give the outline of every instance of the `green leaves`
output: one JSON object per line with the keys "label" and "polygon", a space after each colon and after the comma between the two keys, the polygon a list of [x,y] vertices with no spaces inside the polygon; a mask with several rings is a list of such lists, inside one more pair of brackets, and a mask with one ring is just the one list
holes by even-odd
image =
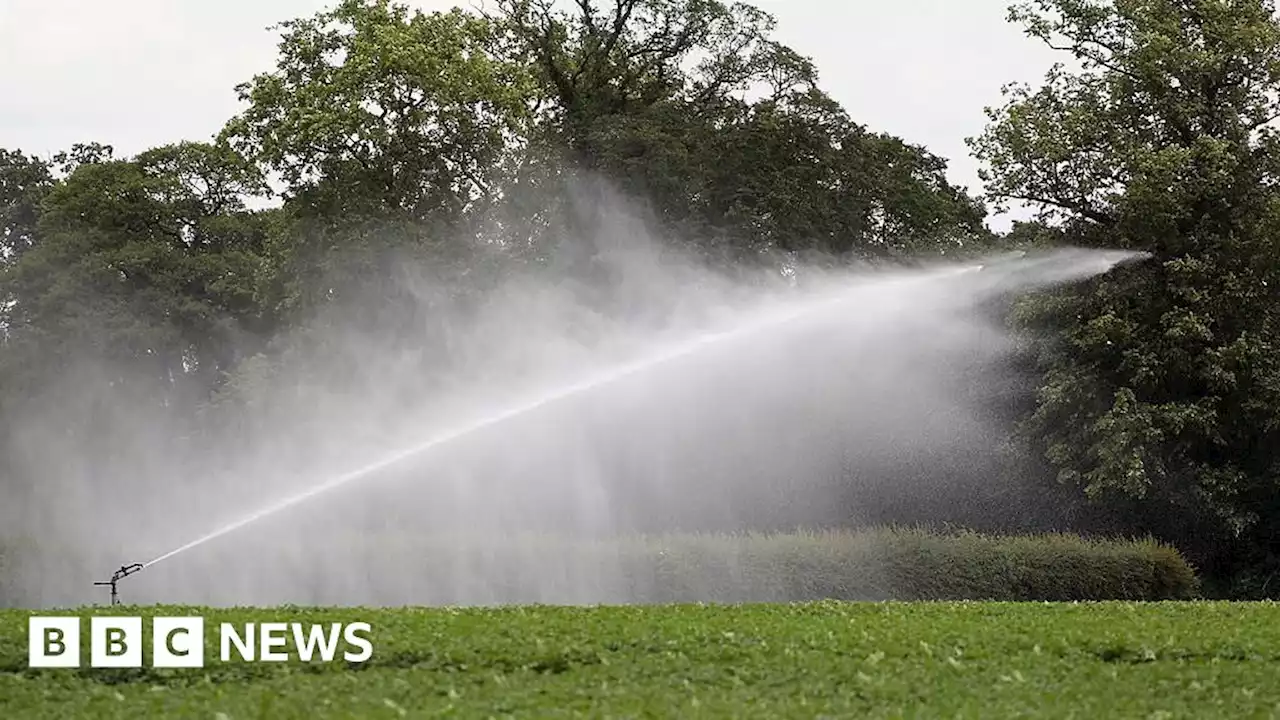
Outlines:
{"label": "green leaves", "polygon": [[[563,607],[339,609],[288,609],[174,607],[126,608],[123,613],[150,615],[205,615],[207,667],[196,670],[27,670],[24,662],[27,612],[11,611],[0,618],[0,708],[11,717],[56,716],[76,720],[129,714],[299,718],[318,716],[389,718],[452,714],[467,717],[893,717],[907,708],[927,717],[1007,717],[1040,714],[1049,706],[1062,716],[1143,717],[1270,716],[1280,698],[1274,683],[1279,610],[1271,603],[1184,602],[1168,603],[854,603],[815,603],[634,607]],[[340,662],[223,663],[218,660],[218,624],[268,621],[319,623],[370,622],[375,652],[369,663],[353,667]]]}
{"label": "green leaves", "polygon": [[54,181],[50,164],[18,151],[0,150],[0,266],[13,261],[37,242],[36,232],[40,205],[46,193],[53,187]]}
{"label": "green leaves", "polygon": [[624,191],[652,205],[670,233],[686,243],[723,244],[746,255],[762,251],[874,256],[949,250],[962,243],[988,239],[982,224],[985,209],[945,180],[945,161],[894,137],[866,132],[820,89],[813,62],[771,38],[775,20],[757,7],[708,1],[618,0],[561,10],[546,2],[512,1],[498,3],[506,22],[538,67],[548,95],[557,108],[543,125],[553,145],[567,145],[568,171],[586,168],[614,180]]}
{"label": "green leaves", "polygon": [[1098,500],[1137,499],[1142,503],[1119,506],[1130,522],[1163,528],[1169,538],[1188,544],[1206,566],[1230,566],[1233,545],[1252,522],[1261,539],[1280,523],[1280,517],[1258,515],[1251,508],[1280,499],[1275,473],[1280,439],[1275,433],[1280,406],[1256,400],[1273,397],[1280,374],[1260,353],[1277,345],[1276,246],[1274,179],[1280,158],[1268,121],[1280,114],[1280,28],[1270,1],[1039,0],[1013,8],[1010,18],[1026,25],[1028,34],[1069,53],[1078,70],[1054,69],[1039,90],[1013,88],[1005,106],[989,111],[993,123],[970,145],[987,166],[988,194],[994,202],[1028,201],[1059,221],[1062,241],[1150,250],[1156,259],[1086,285],[1026,301],[1016,317],[1023,327],[1049,333],[1038,341],[1037,354],[1046,377],[1036,410],[1024,428],[1024,438],[1068,481]]}
{"label": "green leaves", "polygon": [[289,194],[321,214],[399,214],[414,219],[453,218],[457,212],[489,197],[508,153],[508,135],[523,131],[536,90],[525,67],[499,54],[505,39],[495,22],[461,11],[425,14],[383,1],[371,3],[348,0],[312,18],[284,22],[278,68],[239,87],[248,109],[228,123],[222,135],[242,153],[283,176]]}
{"label": "green leaves", "polygon": [[9,311],[9,350],[25,346],[50,360],[49,367],[87,352],[105,358],[134,361],[180,377],[197,372],[210,382],[231,363],[230,335],[251,327],[257,311],[254,301],[263,230],[259,217],[244,213],[242,196],[263,189],[258,171],[228,149],[191,142],[150,150],[131,160],[96,160],[76,165],[69,176],[46,191],[37,227],[40,240],[13,263],[4,276],[4,287],[16,299]]}

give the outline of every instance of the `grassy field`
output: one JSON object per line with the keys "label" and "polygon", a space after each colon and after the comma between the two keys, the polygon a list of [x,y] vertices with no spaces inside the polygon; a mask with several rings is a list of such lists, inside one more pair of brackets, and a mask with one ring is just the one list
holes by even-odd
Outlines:
{"label": "grassy field", "polygon": [[788,605],[354,610],[144,608],[142,614],[204,614],[208,623],[278,620],[316,622],[364,620],[372,624],[373,659],[356,669],[343,662],[222,663],[217,655],[217,632],[207,632],[208,664],[200,670],[35,670],[27,668],[26,611],[0,612],[0,718],[241,718],[562,717],[932,717],[1247,718],[1280,717],[1280,605],[1215,603],[1092,604],[990,603],[819,603]]}

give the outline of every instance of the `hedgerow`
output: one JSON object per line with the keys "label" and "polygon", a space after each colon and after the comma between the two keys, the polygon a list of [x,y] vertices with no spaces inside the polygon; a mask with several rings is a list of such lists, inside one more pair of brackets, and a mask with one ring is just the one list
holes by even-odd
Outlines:
{"label": "hedgerow", "polygon": [[892,528],[858,531],[722,537],[681,536],[648,540],[625,557],[634,595],[652,601],[800,601],[820,599],[877,600],[1135,600],[1187,599],[1196,595],[1199,584],[1193,569],[1175,549],[1151,540],[1098,540],[1063,534],[1000,537],[967,532],[951,533]]}
{"label": "hedgerow", "polygon": [[[675,534],[587,540],[545,536],[468,539],[395,534],[363,535],[330,534],[288,542],[226,545],[172,559],[120,584],[124,596],[135,600],[224,604],[411,605],[572,604],[789,602],[819,600],[986,600],[1031,601],[1190,599],[1198,594],[1198,577],[1177,550],[1153,540],[1088,539],[1068,534],[1001,536],[907,528],[877,528],[864,530],[762,534]],[[20,563],[20,557],[5,568],[4,605],[78,604],[101,601],[89,584],[91,570],[69,560]],[[61,587],[24,587],[34,581]],[[111,568],[104,566],[97,573],[105,578]]]}

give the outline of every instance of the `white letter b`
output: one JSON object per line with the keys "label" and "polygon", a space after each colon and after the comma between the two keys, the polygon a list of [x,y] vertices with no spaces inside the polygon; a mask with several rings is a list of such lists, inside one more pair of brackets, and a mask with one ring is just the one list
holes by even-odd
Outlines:
{"label": "white letter b", "polygon": [[29,649],[28,666],[34,668],[73,668],[80,666],[80,644],[79,640],[80,622],[79,617],[45,617],[33,616],[28,619]]}
{"label": "white letter b", "polygon": [[143,629],[141,617],[107,617],[90,617],[91,640],[90,645],[90,666],[110,668],[137,668],[142,666],[142,645]]}

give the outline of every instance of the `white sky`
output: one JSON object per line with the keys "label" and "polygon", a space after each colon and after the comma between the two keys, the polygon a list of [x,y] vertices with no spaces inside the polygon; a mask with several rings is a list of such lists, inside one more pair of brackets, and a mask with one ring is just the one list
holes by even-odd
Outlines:
{"label": "white sky", "polygon": [[[81,141],[111,143],[122,156],[182,139],[206,140],[239,110],[233,86],[273,66],[277,35],[265,27],[280,21],[314,13],[331,4],[326,0],[0,0],[0,146],[46,156]],[[860,123],[922,145],[951,161],[950,179],[979,192],[977,168],[962,140],[981,131],[985,121],[983,107],[1000,103],[1000,86],[1011,81],[1037,81],[1058,57],[1005,21],[1007,0],[755,0],[778,19],[778,39],[816,61],[825,87]],[[456,0],[408,0],[407,4],[433,10],[455,6]],[[991,223],[998,228],[1007,227],[1007,219]]]}

